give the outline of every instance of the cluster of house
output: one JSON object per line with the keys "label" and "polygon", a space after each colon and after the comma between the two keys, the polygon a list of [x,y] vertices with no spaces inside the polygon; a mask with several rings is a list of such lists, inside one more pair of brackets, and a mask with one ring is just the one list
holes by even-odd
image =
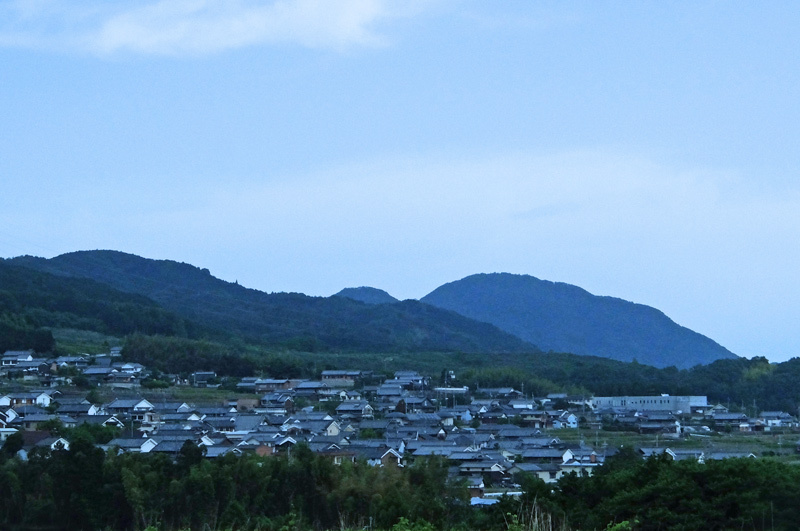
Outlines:
{"label": "cluster of house", "polygon": [[[474,495],[479,498],[487,484],[513,486],[517,472],[531,473],[550,483],[569,473],[590,474],[615,449],[560,440],[558,430],[576,429],[581,425],[591,431],[613,426],[672,437],[729,426],[745,429],[797,426],[797,419],[783,412],[765,412],[756,419],[730,413],[720,405],[710,406],[705,396],[573,397],[558,394],[532,400],[513,388],[432,387],[429,378],[414,371],[397,371],[394,376],[380,381],[367,371],[325,371],[318,380],[244,377],[237,386],[247,397],[214,404],[191,404],[170,399],[134,395],[117,398],[105,404],[93,404],[85,396],[65,394],[51,387],[0,395],[0,440],[19,430],[23,435],[22,457],[36,447],[68,448],[70,443],[39,428],[57,421],[66,428],[85,423],[119,427],[120,435],[102,447],[122,452],[163,452],[176,456],[187,440],[202,447],[208,459],[230,454],[254,453],[262,456],[288,454],[300,443],[338,463],[361,460],[373,466],[402,466],[420,456],[440,456],[448,461],[452,475],[466,478]],[[83,372],[102,368],[140,377],[145,368],[108,357],[108,361],[85,366]],[[190,378],[192,385],[205,386],[216,374],[201,371]],[[16,356],[16,367],[32,367],[31,360],[20,360],[24,353],[6,353],[3,362]],[[58,358],[54,363],[72,364],[71,359]],[[684,455],[669,449],[675,459]],[[714,457],[694,455],[700,460]]]}
{"label": "cluster of house", "polygon": [[53,388],[71,385],[73,377],[80,375],[89,383],[95,385],[108,385],[121,389],[132,389],[140,387],[141,379],[147,375],[145,367],[138,363],[121,361],[121,348],[115,347],[109,353],[92,356],[61,356],[50,358],[38,357],[34,351],[6,351],[0,361],[0,377],[5,378],[13,377],[44,387]]}
{"label": "cluster of house", "polygon": [[752,417],[744,413],[730,412],[728,408],[720,404],[710,405],[705,396],[679,396],[661,395],[659,396],[607,397],[594,397],[591,402],[593,412],[596,417],[604,421],[604,427],[614,426],[642,433],[663,434],[667,436],[677,437],[682,435],[715,431],[760,432],[769,432],[775,430],[795,429],[800,426],[797,417],[782,411],[764,411]]}

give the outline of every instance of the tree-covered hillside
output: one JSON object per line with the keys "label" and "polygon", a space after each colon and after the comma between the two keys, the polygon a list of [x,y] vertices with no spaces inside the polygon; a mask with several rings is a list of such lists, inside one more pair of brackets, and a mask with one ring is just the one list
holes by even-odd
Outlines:
{"label": "tree-covered hillside", "polygon": [[12,264],[61,276],[89,278],[120,290],[145,296],[184,318],[209,328],[221,330],[263,344],[308,351],[321,350],[388,351],[457,351],[491,353],[536,351],[534,346],[490,324],[478,322],[453,312],[413,301],[377,305],[367,304],[344,297],[312,297],[297,293],[265,293],[215,278],[208,271],[186,264],[164,260],[151,260],[115,251],[86,251],[66,254],[48,260],[34,257],[21,257],[9,260]]}
{"label": "tree-covered hillside", "polygon": [[107,453],[93,445],[92,431],[76,429],[64,434],[70,442],[69,449],[36,448],[25,461],[12,456],[24,444],[21,436],[11,436],[0,451],[0,525],[5,529],[131,530],[158,529],[312,530],[351,529],[414,531],[481,529],[486,531],[561,530],[794,530],[800,520],[800,468],[767,458],[671,461],[666,454],[643,459],[633,448],[625,448],[611,457],[590,476],[567,474],[552,486],[527,473],[517,473],[519,498],[504,496],[493,506],[470,506],[467,478],[448,478],[448,462],[438,456],[414,458],[405,467],[373,467],[363,459],[335,466],[333,456],[313,453],[306,444],[297,444],[288,455],[259,456],[251,453],[204,459],[204,448],[188,441],[175,453]]}
{"label": "tree-covered hillside", "polygon": [[654,308],[611,297],[598,297],[576,286],[545,281],[527,275],[495,274],[479,274],[440,287],[420,300],[425,303],[457,312],[473,319],[490,323],[547,351],[563,352],[604,357],[624,361],[634,361],[659,367],[675,366],[681,368],[710,363],[718,359],[735,358],[734,354],[705,336],[678,325]]}
{"label": "tree-covered hillside", "polygon": [[376,288],[368,287],[359,287],[355,288],[345,288],[334,295],[337,296],[344,297],[370,304],[388,304],[398,302],[398,300],[385,291]]}
{"label": "tree-covered hillside", "polygon": [[186,337],[196,332],[191,323],[164,309],[151,300],[139,295],[125,293],[89,279],[66,278],[11,265],[6,261],[0,261],[0,350],[30,348],[40,352],[47,352],[54,347],[51,329],[66,328],[91,331],[118,336],[134,333],[157,334]]}

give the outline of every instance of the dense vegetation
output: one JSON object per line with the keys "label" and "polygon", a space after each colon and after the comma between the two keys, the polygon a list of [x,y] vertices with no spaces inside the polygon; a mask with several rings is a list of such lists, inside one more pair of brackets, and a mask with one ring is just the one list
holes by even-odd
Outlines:
{"label": "dense vegetation", "polygon": [[643,461],[630,449],[611,459],[590,478],[567,476],[559,482],[558,488],[550,501],[551,507],[565,515],[572,527],[578,529],[604,529],[610,524],[626,522],[638,530],[676,529],[691,530],[765,529],[796,529],[800,518],[800,507],[796,504],[800,496],[800,468],[764,459],[725,459],[701,464],[692,459],[674,462],[665,456],[655,456]]}
{"label": "dense vegetation", "polygon": [[666,393],[674,395],[707,395],[709,401],[754,414],[762,410],[780,410],[795,414],[800,406],[800,357],[778,364],[771,364],[764,358],[719,360],[709,365],[680,370],[673,367],[661,369],[636,363],[626,363],[602,358],[554,353],[510,354],[501,356],[440,352],[408,353],[350,353],[273,351],[247,346],[156,336],[135,335],[128,338],[122,355],[127,359],[138,362],[162,372],[187,373],[196,370],[215,370],[219,375],[240,376],[259,374],[268,376],[318,378],[322,370],[331,369],[369,370],[389,375],[395,370],[412,368],[438,377],[445,370],[456,370],[456,379],[449,384],[469,386],[473,390],[479,387],[513,387],[531,396],[541,397],[551,393],[567,393],[578,396],[655,395]]}
{"label": "dense vegetation", "polygon": [[[297,294],[263,294],[215,279],[206,271],[173,262],[147,260],[115,252],[74,253],[50,260],[28,258],[0,261],[0,350],[31,349],[41,352],[72,350],[54,343],[54,335],[67,338],[72,330],[95,334],[103,341],[114,335],[125,345],[124,356],[163,373],[187,373],[197,370],[213,370],[222,376],[318,377],[323,369],[365,369],[383,373],[410,368],[437,375],[444,369],[457,370],[458,384],[473,387],[512,386],[536,397],[552,392],[605,395],[698,394],[736,409],[798,411],[800,395],[795,382],[800,381],[800,359],[770,365],[764,358],[719,360],[711,364],[682,370],[671,366],[661,369],[638,363],[625,363],[598,357],[536,352],[481,353],[476,337],[486,338],[495,347],[499,345],[496,329],[414,301],[389,304],[366,304],[341,297],[315,298]],[[209,306],[208,312],[262,313],[263,328],[286,329],[276,335],[242,336],[235,327],[225,331],[201,324],[166,309],[141,294],[128,293],[85,278],[56,276],[11,264],[37,264],[43,268],[59,267],[104,278],[120,276],[116,282],[129,289],[147,289],[174,301],[186,296],[186,307],[201,308],[206,301],[224,302],[224,307]],[[71,340],[83,345],[80,334]],[[330,310],[333,316],[320,317]]]}
{"label": "dense vegetation", "polygon": [[346,529],[434,529],[532,530],[531,517],[536,515],[560,529],[705,530],[744,529],[795,529],[800,517],[800,468],[768,460],[732,459],[701,464],[691,460],[673,462],[662,456],[641,460],[633,450],[622,449],[591,477],[564,476],[554,488],[530,476],[520,476],[523,495],[518,499],[504,498],[491,508],[470,508],[464,482],[448,480],[446,461],[423,458],[404,468],[376,468],[361,462],[333,466],[332,460],[299,444],[288,456],[229,455],[212,460],[203,458],[203,450],[187,442],[177,455],[104,453],[84,434],[73,438],[69,450],[33,451],[26,462],[12,456],[20,442],[10,438],[0,453],[0,524],[5,529],[145,529],[261,529],[265,530]]}
{"label": "dense vegetation", "polygon": [[165,454],[106,454],[84,439],[76,439],[68,450],[35,452],[26,463],[15,459],[7,460],[0,469],[0,521],[4,529],[143,529],[151,525],[161,529],[281,529],[338,528],[342,524],[360,529],[371,522],[376,529],[388,529],[402,518],[429,522],[441,529],[468,517],[465,487],[448,483],[446,463],[441,460],[422,461],[405,469],[370,467],[363,463],[334,466],[331,459],[314,453],[302,444],[292,450],[290,457],[227,456],[213,460],[204,459],[202,448],[186,443],[175,459]]}
{"label": "dense vegetation", "polygon": [[420,300],[426,303],[457,312],[467,317],[492,324],[547,351],[566,352],[604,357],[629,362],[635,359],[642,363],[660,367],[675,366],[682,368],[709,363],[717,359],[735,358],[734,354],[705,336],[678,325],[654,308],[616,298],[595,296],[577,286],[540,280],[532,276],[504,274],[479,274],[440,287]]}
{"label": "dense vegetation", "polygon": [[367,304],[344,297],[311,297],[296,293],[265,293],[215,278],[208,272],[187,264],[163,260],[150,260],[116,251],[88,251],[70,253],[48,260],[31,257],[20,257],[6,261],[15,265],[62,276],[90,278],[119,290],[144,296],[186,319],[211,329],[222,330],[257,343],[300,350],[401,351],[458,351],[491,353],[536,351],[535,347],[489,324],[474,321],[458,314],[414,301],[377,305]]}
{"label": "dense vegetation", "polygon": [[211,341],[159,336],[146,336],[137,334],[127,338],[123,352],[124,358],[128,361],[139,362],[153,371],[177,374],[187,374],[200,370],[214,371],[221,376],[245,377],[257,374],[276,375],[286,378],[312,377],[316,376],[313,363],[299,355],[290,353],[277,354],[257,349],[238,348],[228,344]]}
{"label": "dense vegetation", "polygon": [[399,300],[395,298],[385,291],[376,288],[366,287],[359,287],[357,288],[346,288],[335,294],[335,296],[344,297],[370,304],[389,304],[399,302]]}
{"label": "dense vegetation", "polygon": [[187,337],[194,330],[191,324],[143,296],[125,293],[88,279],[64,278],[12,266],[0,260],[0,350],[30,348],[40,352],[49,352],[54,346],[51,328],[71,328],[121,336],[136,332]]}
{"label": "dense vegetation", "polygon": [[599,358],[562,354],[531,354],[525,365],[469,369],[461,371],[461,379],[471,385],[478,383],[485,387],[510,385],[519,389],[523,386],[533,394],[540,396],[554,389],[579,394],[603,396],[636,395],[657,395],[663,393],[675,395],[707,395],[710,402],[718,402],[735,410],[741,409],[754,414],[762,410],[780,410],[796,414],[800,405],[800,388],[796,385],[800,378],[800,357],[782,363],[772,364],[764,357],[719,360],[711,364],[682,370],[671,367],[660,369],[636,363],[625,363]]}

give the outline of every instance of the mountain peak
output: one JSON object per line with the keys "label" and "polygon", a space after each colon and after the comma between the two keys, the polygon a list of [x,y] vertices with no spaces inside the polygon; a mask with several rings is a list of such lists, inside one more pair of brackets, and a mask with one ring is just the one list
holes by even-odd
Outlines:
{"label": "mountain peak", "polygon": [[636,361],[659,367],[673,366],[686,368],[699,364],[707,364],[721,358],[736,358],[734,354],[712,340],[677,324],[655,308],[612,297],[594,295],[579,287],[570,284],[541,280],[533,276],[504,273],[476,274],[444,285],[421,299],[425,303],[451,310],[473,319],[490,323],[545,350],[599,356],[624,361]]}
{"label": "mountain peak", "polygon": [[343,297],[369,304],[383,304],[399,302],[399,300],[395,298],[385,291],[380,289],[364,286],[360,287],[348,288],[343,289],[333,296]]}

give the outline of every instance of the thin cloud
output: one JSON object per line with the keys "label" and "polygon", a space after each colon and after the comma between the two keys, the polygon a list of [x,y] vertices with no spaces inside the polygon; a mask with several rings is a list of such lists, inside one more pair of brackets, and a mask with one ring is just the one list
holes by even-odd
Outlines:
{"label": "thin cloud", "polygon": [[0,9],[0,42],[1,46],[49,49],[77,49],[104,56],[122,52],[153,55],[194,56],[258,45],[287,43],[312,48],[343,49],[354,46],[381,46],[386,40],[374,28],[379,22],[392,17],[409,15],[389,8],[383,0],[345,0],[334,2],[322,0],[277,0],[268,2],[252,0],[163,0],[144,2],[123,2],[98,6],[83,2],[68,3],[49,0],[40,0],[33,2],[11,2]]}

